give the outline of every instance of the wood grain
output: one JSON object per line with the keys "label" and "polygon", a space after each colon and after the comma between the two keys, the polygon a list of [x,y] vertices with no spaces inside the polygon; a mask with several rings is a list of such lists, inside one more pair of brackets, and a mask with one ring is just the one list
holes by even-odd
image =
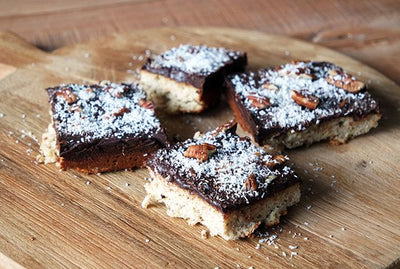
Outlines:
{"label": "wood grain", "polygon": [[396,0],[333,1],[327,0],[298,1],[288,0],[275,1],[271,0],[217,0],[203,1],[167,0],[139,1],[119,0],[83,1],[77,0],[65,1],[55,0],[50,3],[42,0],[28,1],[18,0],[12,1],[0,0],[0,30],[11,30],[42,49],[51,50],[72,44],[117,33],[162,26],[210,26],[242,28],[295,37],[326,46],[342,52],[375,68],[400,84],[400,1]]}
{"label": "wood grain", "polygon": [[[398,266],[400,255],[400,183],[398,174],[400,129],[398,120],[400,116],[400,88],[386,77],[366,65],[328,49],[289,38],[256,32],[223,28],[164,28],[121,34],[59,49],[51,53],[45,53],[9,33],[0,33],[0,64],[15,67],[15,71],[0,79],[0,172],[0,252],[27,268],[85,267],[90,268],[179,268],[183,267],[200,268],[233,268],[237,266],[261,268],[304,267],[327,268],[377,268]],[[334,146],[324,143],[288,152],[304,182],[302,202],[291,210],[278,229],[268,231],[278,235],[277,248],[264,243],[257,249],[258,238],[228,242],[220,238],[200,239],[201,226],[190,227],[182,220],[167,217],[164,207],[141,208],[140,204],[144,196],[144,178],[150,176],[145,169],[97,175],[84,175],[72,171],[60,172],[52,165],[39,165],[34,162],[38,149],[37,139],[49,122],[47,97],[43,88],[62,83],[100,80],[131,81],[135,79],[134,70],[143,64],[142,58],[147,49],[156,54],[178,43],[202,43],[244,50],[249,53],[249,68],[254,69],[283,63],[296,58],[333,61],[367,82],[372,93],[380,101],[384,115],[379,128],[342,146]],[[232,118],[231,110],[222,102],[220,106],[199,116],[185,115],[171,119],[163,115],[162,121],[168,128],[169,135],[179,134],[183,138],[190,137],[197,130],[205,131]],[[290,249],[290,245],[299,246],[294,250]],[[290,257],[292,251],[299,255]]]}

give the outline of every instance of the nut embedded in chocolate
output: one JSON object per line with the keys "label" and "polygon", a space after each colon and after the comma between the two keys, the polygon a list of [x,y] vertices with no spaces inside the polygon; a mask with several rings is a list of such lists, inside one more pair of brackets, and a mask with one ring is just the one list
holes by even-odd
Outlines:
{"label": "nut embedded in chocolate", "polygon": [[326,77],[326,81],[330,84],[343,89],[347,91],[352,93],[356,93],[358,92],[365,87],[365,84],[361,81],[356,80],[354,77],[352,77],[348,74],[341,71],[335,70],[329,70],[328,72],[328,76]]}
{"label": "nut embedded in chocolate", "polygon": [[277,165],[280,165],[286,162],[287,158],[283,155],[279,154],[281,155],[276,155],[272,157],[272,160],[266,163],[266,165],[268,168],[272,168]]}
{"label": "nut embedded in chocolate", "polygon": [[67,102],[68,104],[72,104],[76,102],[78,98],[77,97],[70,89],[66,88],[62,88],[61,90],[56,92],[56,96],[60,96],[64,98]]}
{"label": "nut embedded in chocolate", "polygon": [[141,107],[149,109],[154,109],[154,105],[153,102],[143,99],[140,99],[138,103]]}
{"label": "nut embedded in chocolate", "polygon": [[246,189],[246,190],[251,191],[249,190],[256,191],[258,187],[258,185],[256,181],[255,176],[254,174],[250,174],[250,175],[247,179],[245,183]]}
{"label": "nut embedded in chocolate", "polygon": [[310,95],[302,94],[299,92],[295,90],[291,90],[290,93],[291,98],[298,104],[302,106],[306,107],[313,110],[317,107],[319,103],[319,99],[317,97]]}
{"label": "nut embedded in chocolate", "polygon": [[269,106],[270,106],[270,102],[268,98],[259,96],[251,95],[247,95],[246,98],[251,101],[251,106],[252,106],[259,109],[263,109]]}
{"label": "nut embedded in chocolate", "polygon": [[113,114],[116,118],[117,117],[121,116],[126,113],[129,113],[130,111],[130,109],[125,107],[123,108],[122,108],[117,112]]}
{"label": "nut embedded in chocolate", "polygon": [[199,160],[201,162],[208,160],[209,156],[210,156],[216,151],[216,147],[214,145],[206,143],[204,143],[200,145],[193,145],[191,146],[185,151],[184,156],[190,158],[195,158]]}
{"label": "nut embedded in chocolate", "polygon": [[263,87],[268,90],[273,90],[275,91],[279,89],[277,86],[269,82],[267,82],[263,84]]}

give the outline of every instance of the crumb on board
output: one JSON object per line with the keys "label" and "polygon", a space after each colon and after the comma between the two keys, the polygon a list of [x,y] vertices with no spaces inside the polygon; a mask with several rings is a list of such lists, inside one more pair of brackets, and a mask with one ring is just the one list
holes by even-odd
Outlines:
{"label": "crumb on board", "polygon": [[201,238],[204,240],[208,238],[209,236],[209,231],[205,229],[204,228],[201,232]]}

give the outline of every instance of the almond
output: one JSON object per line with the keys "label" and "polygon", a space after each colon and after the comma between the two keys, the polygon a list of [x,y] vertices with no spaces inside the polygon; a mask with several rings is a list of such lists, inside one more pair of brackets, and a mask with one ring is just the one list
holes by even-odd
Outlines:
{"label": "almond", "polygon": [[286,158],[284,155],[276,155],[272,157],[271,161],[270,161],[265,165],[269,168],[273,168],[276,165],[280,165],[286,162],[287,159]]}
{"label": "almond", "polygon": [[246,190],[250,191],[253,190],[251,191],[256,191],[258,187],[258,185],[256,181],[255,176],[254,174],[250,174],[250,175],[247,179],[245,183]]}
{"label": "almond", "polygon": [[185,151],[184,156],[188,158],[195,158],[202,162],[206,161],[216,150],[216,146],[206,143],[204,143],[200,145],[193,145],[191,146]]}
{"label": "almond", "polygon": [[313,74],[303,73],[299,73],[301,74],[296,74],[297,76],[301,78],[315,80],[316,78],[317,77]]}
{"label": "almond", "polygon": [[291,98],[298,104],[302,106],[306,107],[312,110],[313,110],[317,107],[319,103],[319,99],[317,97],[307,94],[309,95],[304,95],[299,92],[295,90],[291,90],[290,93]]}
{"label": "almond", "polygon": [[286,162],[287,160],[285,156],[280,154],[278,155],[273,156],[272,160],[273,159],[276,163],[277,161],[277,164],[282,164]]}
{"label": "almond", "polygon": [[263,87],[268,90],[273,90],[275,91],[279,89],[277,86],[269,82],[267,82],[263,84]]}
{"label": "almond", "polygon": [[56,92],[56,96],[60,96],[64,98],[68,103],[68,104],[72,104],[76,102],[78,98],[76,94],[74,94],[72,90],[68,88],[64,88]]}
{"label": "almond", "polygon": [[143,99],[142,99],[138,101],[139,106],[140,106],[147,109],[151,109],[153,110],[154,108],[154,104],[150,101]]}
{"label": "almond", "polygon": [[125,86],[121,87],[116,87],[116,88],[109,86],[107,87],[105,87],[104,90],[110,93],[113,97],[120,98],[124,95],[122,94],[125,93],[129,90],[129,88]]}
{"label": "almond", "polygon": [[117,117],[121,116],[126,113],[130,112],[130,109],[128,108],[124,108],[126,107],[122,108],[117,112],[113,114],[116,118]]}
{"label": "almond", "polygon": [[346,105],[346,99],[344,99],[340,102],[339,107],[342,108]]}
{"label": "almond", "polygon": [[269,98],[265,97],[257,96],[253,95],[249,95],[245,97],[252,102],[249,104],[253,107],[260,109],[262,109],[266,108],[270,106],[270,102]]}
{"label": "almond", "polygon": [[358,92],[365,87],[365,84],[361,81],[355,79],[348,74],[340,70],[328,70],[328,75],[325,79],[328,83],[344,90],[351,93],[356,93]]}
{"label": "almond", "polygon": [[234,120],[230,120],[230,121],[226,123],[221,126],[220,126],[213,132],[213,136],[217,136],[219,133],[224,132],[228,132],[234,128],[237,128],[234,126],[238,123]]}

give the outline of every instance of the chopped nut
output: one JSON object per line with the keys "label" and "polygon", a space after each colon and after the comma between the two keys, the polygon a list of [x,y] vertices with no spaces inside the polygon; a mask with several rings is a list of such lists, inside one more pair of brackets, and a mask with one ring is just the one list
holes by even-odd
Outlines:
{"label": "chopped nut", "polygon": [[336,71],[338,70],[330,69],[332,70],[328,70],[328,72],[327,72],[329,76],[333,77],[338,75],[340,74]]}
{"label": "chopped nut", "polygon": [[56,92],[56,96],[60,96],[64,98],[68,103],[68,104],[72,104],[76,102],[78,98],[77,95],[74,94],[71,89],[67,88],[64,88],[59,91]]}
{"label": "chopped nut", "polygon": [[200,145],[193,145],[191,146],[185,151],[184,156],[190,158],[195,158],[202,162],[206,161],[216,150],[216,146],[206,143],[204,143]]}
{"label": "chopped nut", "polygon": [[235,125],[238,123],[234,120],[230,120],[229,122],[224,124],[224,125],[218,127],[213,133],[214,137],[215,136],[222,132],[225,132],[233,128],[235,128]]}
{"label": "chopped nut", "polygon": [[316,79],[316,76],[313,74],[304,73],[295,74],[298,76],[298,77],[306,79],[310,79],[312,80]]}
{"label": "chopped nut", "polygon": [[344,99],[340,102],[339,107],[342,108],[344,107],[346,103],[346,99]]}
{"label": "chopped nut", "polygon": [[246,190],[250,191],[251,190],[253,191],[257,190],[258,186],[258,185],[255,179],[255,175],[254,174],[250,174],[250,175],[247,179],[245,183],[246,189]]}
{"label": "chopped nut", "polygon": [[121,98],[123,94],[124,93],[128,91],[130,89],[127,87],[126,86],[121,89],[120,87],[116,88],[115,88],[108,86],[109,87],[105,87],[104,90],[108,92],[114,97]]}
{"label": "chopped nut", "polygon": [[144,108],[150,109],[154,109],[154,104],[150,101],[143,99],[142,99],[138,101],[139,106],[140,106]]}
{"label": "chopped nut", "polygon": [[270,102],[268,98],[266,97],[257,96],[253,95],[249,95],[245,97],[251,101],[251,106],[259,109],[263,109],[269,106],[270,106]]}
{"label": "chopped nut", "polygon": [[268,90],[273,90],[275,91],[279,89],[277,86],[269,82],[267,82],[263,84],[264,88]]}
{"label": "chopped nut", "polygon": [[271,168],[275,166],[276,165],[280,165],[286,162],[287,160],[285,156],[283,155],[277,155],[273,156],[271,161],[267,162],[266,165],[269,168]]}
{"label": "chopped nut", "polygon": [[298,104],[302,106],[306,107],[313,110],[314,109],[318,106],[319,102],[319,100],[317,97],[310,95],[304,95],[299,92],[295,90],[291,90],[290,93],[291,98]]}
{"label": "chopped nut", "polygon": [[361,81],[359,81],[352,77],[348,74],[340,70],[328,70],[328,75],[325,79],[328,83],[344,90],[352,93],[356,93],[358,92],[365,87],[365,84]]}
{"label": "chopped nut", "polygon": [[113,114],[116,118],[117,117],[121,116],[125,113],[131,112],[130,111],[130,109],[123,107],[125,108],[122,108],[117,112]]}
{"label": "chopped nut", "polygon": [[287,159],[286,158],[284,155],[276,155],[271,158],[279,164],[282,164],[286,162]]}
{"label": "chopped nut", "polygon": [[208,230],[202,230],[201,233],[201,238],[204,240],[208,238],[209,237],[209,233]]}
{"label": "chopped nut", "polygon": [[[304,68],[299,67],[295,70],[297,71],[283,70],[281,70],[278,72],[280,76],[287,76],[295,78],[299,78],[315,80],[316,78],[317,77],[313,74],[313,70],[312,69],[308,67],[304,67]],[[291,63],[292,65],[296,65],[300,62],[298,61],[292,61]]]}

